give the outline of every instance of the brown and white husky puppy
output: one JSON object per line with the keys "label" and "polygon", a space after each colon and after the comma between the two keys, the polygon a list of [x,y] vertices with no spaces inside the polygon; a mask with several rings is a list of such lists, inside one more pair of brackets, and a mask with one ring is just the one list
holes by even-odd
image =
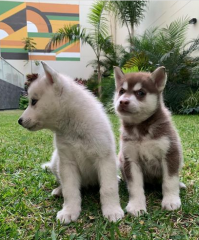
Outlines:
{"label": "brown and white husky puppy", "polygon": [[185,187],[185,184],[179,182],[179,172],[183,162],[182,149],[179,137],[172,123],[170,113],[163,103],[163,98],[162,93],[165,86],[167,77],[164,67],[159,67],[152,73],[141,72],[135,73],[123,74],[119,67],[115,67],[115,76],[116,90],[114,102],[116,112],[120,118],[122,124],[121,129],[120,152],[119,156],[120,160],[121,169],[128,186],[129,196],[129,202],[126,208],[128,212],[136,216],[146,211],[146,200],[143,186],[145,182],[153,182],[158,180],[162,180],[162,191],[163,193],[162,208],[168,210],[173,210],[178,209],[181,205],[181,201],[179,195],[179,187]]}

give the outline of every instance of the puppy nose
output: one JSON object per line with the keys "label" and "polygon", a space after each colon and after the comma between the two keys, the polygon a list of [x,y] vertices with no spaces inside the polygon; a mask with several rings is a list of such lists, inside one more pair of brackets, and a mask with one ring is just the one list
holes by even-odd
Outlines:
{"label": "puppy nose", "polygon": [[120,103],[120,105],[127,106],[129,104],[129,100],[121,100]]}
{"label": "puppy nose", "polygon": [[18,121],[19,124],[22,125],[23,119],[21,117]]}

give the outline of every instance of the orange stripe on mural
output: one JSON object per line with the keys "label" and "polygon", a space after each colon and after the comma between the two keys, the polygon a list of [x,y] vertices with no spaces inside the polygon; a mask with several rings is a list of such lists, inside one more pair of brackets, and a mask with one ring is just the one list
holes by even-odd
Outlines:
{"label": "orange stripe on mural", "polygon": [[28,2],[27,4],[26,2],[27,6],[31,6],[36,8],[43,12],[62,13],[74,13],[79,14],[79,5],[60,4],[56,4],[42,3],[32,3]]}
{"label": "orange stripe on mural", "polygon": [[79,43],[75,43],[67,47],[69,48],[65,49],[66,50],[61,52],[80,52],[80,43],[78,42]]}
{"label": "orange stripe on mural", "polygon": [[48,32],[48,28],[44,19],[37,13],[33,11],[29,10],[27,10],[27,21],[29,21],[35,24],[38,30],[38,32]]}
{"label": "orange stripe on mural", "polygon": [[57,32],[59,29],[64,27],[65,26],[71,26],[77,24],[79,24],[79,21],[62,21],[54,20],[50,20],[51,26],[52,26],[53,32]]}
{"label": "orange stripe on mural", "polygon": [[56,61],[56,56],[52,56],[38,55],[29,55],[29,60],[52,60]]}
{"label": "orange stripe on mural", "polygon": [[8,46],[11,47],[9,46],[16,47],[24,47],[24,43],[21,41],[7,40],[1,40],[1,46],[8,47]]}
{"label": "orange stripe on mural", "polygon": [[12,34],[14,31],[10,26],[5,23],[1,22],[0,23],[0,29],[1,29],[8,33],[8,35]]}

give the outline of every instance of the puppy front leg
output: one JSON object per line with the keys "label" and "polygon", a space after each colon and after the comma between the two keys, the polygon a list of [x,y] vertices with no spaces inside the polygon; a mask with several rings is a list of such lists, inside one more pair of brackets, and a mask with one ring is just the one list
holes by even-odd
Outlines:
{"label": "puppy front leg", "polygon": [[179,195],[179,178],[178,173],[171,175],[169,175],[168,166],[164,159],[163,161],[163,182],[162,187],[163,197],[162,204],[162,208],[170,211],[173,210],[179,209],[181,205],[181,201]]}
{"label": "puppy front leg", "polygon": [[57,213],[57,220],[60,220],[61,223],[66,224],[70,223],[72,221],[76,221],[80,214],[81,210],[81,204],[80,183],[80,176],[77,168],[76,165],[71,162],[67,162],[67,160],[60,157],[59,169],[60,173],[60,179],[62,188],[62,192],[64,199],[63,209]]}
{"label": "puppy front leg", "polygon": [[[52,155],[51,160],[52,161],[42,164],[42,168],[45,169],[47,168],[48,169],[55,175],[58,183],[60,184],[60,178],[58,169],[59,165],[59,157],[57,149],[55,149]],[[51,194],[54,196],[60,196],[62,195],[62,191],[61,184],[60,186],[54,189]]]}
{"label": "puppy front leg", "polygon": [[119,219],[123,218],[124,214],[124,213],[120,206],[118,188],[117,171],[114,157],[109,158],[101,160],[100,158],[98,165],[98,173],[100,188],[100,197],[102,208],[103,216],[114,222],[118,220]]}
{"label": "puppy front leg", "polygon": [[[136,163],[132,161],[128,161],[128,171],[130,170],[130,173],[126,174],[125,173],[126,177],[129,194],[129,202],[126,208],[127,212],[135,216],[139,216],[140,215],[144,212],[146,212],[146,200],[144,192],[144,188],[143,174],[140,166]],[[127,170],[127,169],[124,169],[124,173]]]}

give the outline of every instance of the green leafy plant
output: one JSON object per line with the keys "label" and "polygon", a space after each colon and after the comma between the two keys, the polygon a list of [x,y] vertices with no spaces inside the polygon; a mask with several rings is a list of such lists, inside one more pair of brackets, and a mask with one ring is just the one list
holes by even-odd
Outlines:
{"label": "green leafy plant", "polygon": [[135,72],[139,72],[139,68],[136,66],[132,66],[134,67],[127,68],[123,67],[122,70],[123,73],[125,74]]}
{"label": "green leafy plant", "polygon": [[92,6],[88,15],[88,22],[90,23],[91,27],[88,33],[88,29],[82,28],[78,26],[80,25],[67,26],[63,26],[65,27],[59,29],[58,32],[53,35],[46,47],[47,50],[50,50],[52,45],[69,41],[71,41],[75,42],[80,40],[81,39],[83,44],[85,43],[89,45],[93,50],[95,54],[96,58],[97,69],[96,69],[98,76],[98,95],[100,99],[102,94],[101,89],[101,83],[102,77],[101,70],[101,66],[100,62],[102,54],[102,50],[104,46],[108,44],[111,40],[111,38],[108,33],[108,25],[105,11],[106,7],[106,1],[96,1]]}
{"label": "green leafy plant", "polygon": [[[106,42],[102,47],[102,56],[99,63],[102,74],[103,77],[111,76],[110,75],[113,69],[113,66],[122,66],[126,55],[127,55],[127,53],[124,47],[120,45],[115,45],[112,41],[111,43],[111,38],[110,41],[106,41]],[[97,69],[97,66],[98,62],[95,60],[93,60],[89,62],[87,66],[90,65],[95,69]]]}
{"label": "green leafy plant", "polygon": [[[31,53],[32,52],[33,52],[37,49],[36,46],[36,42],[34,42],[34,39],[30,37],[25,37],[27,38],[23,38],[24,47],[24,51],[25,50]],[[40,63],[38,60],[35,60],[34,62],[37,67]],[[31,74],[32,72],[32,60],[31,62]],[[28,64],[28,61],[27,62]]]}
{"label": "green leafy plant", "polygon": [[19,109],[24,110],[28,107],[28,105],[29,101],[27,96],[20,96],[19,103]]}
{"label": "green leafy plant", "polygon": [[142,67],[147,71],[152,71],[159,66],[165,66],[167,71],[168,79],[166,87],[164,94],[166,104],[173,112],[177,113],[181,113],[182,103],[183,101],[188,98],[191,90],[195,91],[193,86],[199,79],[199,58],[197,54],[195,54],[199,49],[199,38],[194,39],[190,41],[186,42],[186,36],[188,28],[188,18],[184,17],[176,20],[167,26],[163,28],[153,28],[145,31],[142,36],[137,36],[133,38],[133,49],[131,52],[131,56],[124,65],[124,67],[129,67],[137,66],[140,71]]}
{"label": "green leafy plant", "polygon": [[115,17],[115,19],[119,21],[123,27],[124,24],[127,28],[129,36],[129,39],[131,39],[131,41],[134,34],[134,27],[139,25],[141,21],[142,19],[143,21],[145,10],[146,12],[147,1],[110,1],[109,4],[109,9],[114,13]]}
{"label": "green leafy plant", "polygon": [[173,83],[168,81],[165,88],[163,93],[164,97],[164,101],[166,105],[172,112],[173,113],[180,113],[180,109],[182,108],[182,103],[189,95],[191,86],[187,84]]}
{"label": "green leafy plant", "polygon": [[191,93],[190,93],[188,98],[187,99],[183,101],[182,106],[181,113],[186,114],[199,114],[199,89],[195,92],[191,91]]}
{"label": "green leafy plant", "polygon": [[134,37],[133,40],[133,49],[131,59],[123,66],[129,67],[134,66],[138,66],[139,70],[143,66],[146,70],[153,71],[157,66],[161,65],[165,66],[168,72],[168,80],[171,82],[177,82],[179,83],[188,82],[192,80],[197,80],[197,75],[199,71],[199,57],[193,55],[199,48],[199,38],[194,39],[188,42],[185,42],[187,30],[188,30],[188,18],[186,17],[184,18],[180,18],[174,21],[170,24],[164,28],[154,28],[146,31],[142,36]]}

